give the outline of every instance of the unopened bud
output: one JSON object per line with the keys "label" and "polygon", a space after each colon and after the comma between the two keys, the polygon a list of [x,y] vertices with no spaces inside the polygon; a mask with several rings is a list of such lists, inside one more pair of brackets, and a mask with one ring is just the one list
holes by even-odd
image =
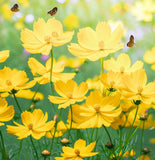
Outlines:
{"label": "unopened bud", "polygon": [[34,109],[35,108],[35,104],[33,102],[30,106],[30,109]]}
{"label": "unopened bud", "polygon": [[39,97],[35,97],[34,99],[34,103],[40,101],[40,98]]}
{"label": "unopened bud", "polygon": [[62,140],[61,138],[61,143],[66,144],[70,142],[69,139],[65,138],[63,138]]}
{"label": "unopened bud", "polygon": [[133,100],[133,103],[138,106],[139,105],[143,102],[140,100]]}
{"label": "unopened bud", "polygon": [[47,156],[51,154],[52,153],[47,150],[43,150],[42,153],[43,156]]}
{"label": "unopened bud", "polygon": [[10,154],[6,153],[6,158],[9,159],[9,155]]}
{"label": "unopened bud", "polygon": [[58,115],[54,115],[53,120],[56,122],[58,119]]}
{"label": "unopened bud", "polygon": [[143,151],[144,154],[147,154],[151,152],[151,150],[149,148],[145,147],[144,147],[142,151]]}
{"label": "unopened bud", "polygon": [[114,146],[111,142],[107,142],[106,146],[108,149],[112,149]]}

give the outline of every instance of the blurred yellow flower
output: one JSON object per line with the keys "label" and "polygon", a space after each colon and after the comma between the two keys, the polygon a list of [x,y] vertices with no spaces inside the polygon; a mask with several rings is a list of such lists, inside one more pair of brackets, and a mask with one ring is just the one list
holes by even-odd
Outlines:
{"label": "blurred yellow flower", "polygon": [[55,121],[50,121],[46,123],[48,116],[47,112],[46,111],[45,116],[41,109],[35,109],[33,112],[33,113],[26,111],[24,111],[21,115],[21,119],[24,125],[18,124],[18,123],[13,121],[13,123],[17,125],[18,126],[13,126],[7,125],[7,133],[14,135],[15,135],[19,138],[17,139],[22,139],[27,137],[31,135],[35,139],[39,139],[43,136],[45,136],[47,130],[48,132],[53,126],[54,128]]}
{"label": "blurred yellow flower", "polygon": [[123,34],[123,30],[121,26],[120,25],[116,27],[114,31],[112,32],[109,24],[105,22],[100,22],[97,24],[96,31],[89,27],[86,27],[82,29],[80,29],[77,35],[79,44],[71,43],[68,47],[69,51],[75,56],[76,56],[80,58],[86,58],[92,61],[95,61],[103,57],[107,57],[110,54],[115,52],[122,48],[123,48],[124,44],[122,43],[120,43],[121,38]]}
{"label": "blurred yellow flower", "polygon": [[8,3],[4,3],[1,8],[1,10],[3,14],[4,19],[9,20],[10,20],[12,16],[14,13],[11,11]]}
{"label": "blurred yellow flower", "polygon": [[25,7],[29,7],[29,0],[17,0],[17,2]]}
{"label": "blurred yellow flower", "polygon": [[[51,130],[46,133],[46,137],[49,138],[53,138],[53,135],[55,137],[59,137],[63,135],[67,130],[68,129],[71,127],[68,125],[65,125],[63,121],[61,121],[57,123],[57,127],[53,127]],[[55,131],[56,128],[56,133]],[[67,126],[67,128],[65,127]]]}
{"label": "blurred yellow flower", "polygon": [[152,70],[155,70],[155,47],[151,48],[153,49],[147,51],[144,53],[144,57],[143,58],[145,62],[149,64],[154,64],[151,66]]}
{"label": "blurred yellow flower", "polygon": [[63,45],[71,40],[74,33],[73,31],[63,32],[63,27],[60,21],[59,21],[54,18],[52,18],[48,19],[47,23],[45,22],[43,18],[39,18],[37,22],[34,22],[33,27],[33,31],[32,31],[28,29],[23,29],[21,33],[21,41],[24,43],[23,46],[28,52],[35,54],[40,53],[44,55],[48,55],[53,46],[56,47]]}
{"label": "blurred yellow flower", "polygon": [[6,67],[3,68],[5,69],[0,70],[0,92],[8,92],[13,93],[11,92],[25,89],[28,89],[34,86],[36,82],[33,80],[29,82],[27,81],[30,79],[28,79],[25,71],[19,71],[16,69],[11,70],[10,68]]}
{"label": "blurred yellow flower", "polygon": [[135,160],[152,160],[149,156],[144,154],[145,155],[142,155],[138,158]]}
{"label": "blurred yellow flower", "polygon": [[[28,66],[29,66],[33,75],[37,77],[33,79],[37,81],[37,82],[41,84],[45,84],[50,82],[50,77],[51,63],[51,59],[49,58],[46,63],[45,66],[43,65],[38,61],[34,58],[30,57],[32,58],[29,58],[28,62]],[[60,73],[63,72],[64,68],[64,64],[63,64],[60,62],[56,62],[54,58],[53,60],[52,77],[52,82],[57,82],[55,81],[63,80],[65,82],[73,78],[74,78],[75,74],[76,73]]]}
{"label": "blurred yellow flower", "polygon": [[71,58],[67,57],[64,55],[62,55],[62,57],[61,55],[57,61],[62,63],[63,64],[67,67],[73,68],[77,68],[81,66],[85,61],[85,59],[77,58]]}
{"label": "blurred yellow flower", "polygon": [[74,145],[74,148],[64,146],[63,148],[62,146],[63,153],[61,153],[61,156],[63,157],[55,157],[55,160],[70,160],[68,159],[73,160],[84,160],[85,157],[89,157],[94,156],[98,154],[98,152],[92,152],[92,151],[94,148],[96,144],[96,140],[95,142],[93,142],[87,146],[86,145],[86,141],[81,139],[80,139],[76,141]]}
{"label": "blurred yellow flower", "polygon": [[9,56],[9,52],[11,51],[8,50],[2,50],[4,51],[0,51],[0,63],[4,62]]}
{"label": "blurred yellow flower", "polygon": [[132,7],[131,8],[131,13],[136,16],[137,20],[142,21],[142,20],[148,22],[153,20],[153,13],[155,13],[155,1],[153,0],[144,0],[140,1],[136,1],[135,5]]}
{"label": "blurred yellow flower", "polygon": [[151,82],[147,84],[147,76],[145,72],[146,71],[142,69],[137,71],[136,71],[132,73],[129,75],[125,75],[123,78],[124,87],[122,88],[122,92],[121,92],[124,97],[130,100],[135,100],[133,101],[141,100],[143,103],[150,104],[155,100],[155,82]]}
{"label": "blurred yellow flower", "polygon": [[104,61],[104,66],[105,70],[109,71],[112,70],[113,72],[117,72],[123,74],[125,73],[130,74],[130,73],[140,69],[142,69],[143,65],[143,62],[139,61],[136,61],[131,67],[131,61],[129,56],[128,55],[128,54],[123,53],[119,55],[116,60],[113,57],[108,60]]}
{"label": "blurred yellow flower", "polygon": [[85,104],[81,105],[81,106],[76,104],[72,106],[73,117],[73,121],[77,123],[78,124],[78,128],[98,128],[102,127],[102,125],[109,127],[116,117],[118,117],[121,113],[121,108],[116,109],[116,107],[118,107],[120,103],[120,95],[118,94],[115,96],[113,96],[103,97],[102,93],[99,91],[95,91],[90,93],[90,96],[87,97],[86,102]]}
{"label": "blurred yellow flower", "polygon": [[63,22],[65,26],[66,26],[68,30],[72,30],[79,27],[79,19],[77,15],[75,14],[71,14],[69,15],[65,18]]}
{"label": "blurred yellow flower", "polygon": [[0,126],[4,125],[5,124],[1,122],[5,122],[11,120],[14,116],[15,110],[14,112],[14,107],[12,105],[8,106],[8,104],[6,100],[1,98],[0,96]]}
{"label": "blurred yellow flower", "polygon": [[72,104],[76,104],[74,103],[82,101],[86,98],[85,95],[88,91],[88,88],[87,83],[83,82],[78,86],[76,82],[72,80],[68,80],[70,81],[67,81],[67,83],[65,83],[62,81],[58,81],[54,83],[54,87],[57,93],[61,96],[63,97],[49,96],[49,100],[53,103],[55,104],[59,104],[58,108],[65,108],[71,105]]}

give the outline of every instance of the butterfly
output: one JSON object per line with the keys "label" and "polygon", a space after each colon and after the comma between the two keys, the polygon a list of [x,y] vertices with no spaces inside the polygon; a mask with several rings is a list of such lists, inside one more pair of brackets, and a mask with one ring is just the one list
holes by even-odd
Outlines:
{"label": "butterfly", "polygon": [[128,47],[132,47],[134,44],[134,36],[132,35],[131,34],[129,42],[127,44]]}
{"label": "butterfly", "polygon": [[55,7],[53,9],[48,12],[48,14],[52,15],[51,16],[55,15],[58,9],[59,8]]}
{"label": "butterfly", "polygon": [[18,12],[19,11],[19,7],[18,4],[14,4],[12,8],[11,9],[12,12]]}

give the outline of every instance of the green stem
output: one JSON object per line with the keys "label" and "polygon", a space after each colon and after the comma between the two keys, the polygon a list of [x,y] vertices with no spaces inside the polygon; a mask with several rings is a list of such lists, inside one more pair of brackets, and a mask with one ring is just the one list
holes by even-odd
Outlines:
{"label": "green stem", "polygon": [[20,146],[18,154],[18,160],[20,160],[20,155],[22,148],[23,138],[20,142]]}
{"label": "green stem", "polygon": [[[51,151],[53,146],[54,141],[57,128],[57,121],[55,124],[54,133],[51,146],[50,149]],[[51,134],[52,136],[52,131]]]}
{"label": "green stem", "polygon": [[70,104],[70,110],[71,114],[70,112],[71,116],[70,129],[68,131],[68,140],[71,135],[70,130],[71,132],[72,127],[73,115],[72,110],[72,106]]}
{"label": "green stem", "polygon": [[7,160],[6,152],[4,142],[3,136],[1,131],[0,129],[0,134],[2,146],[2,158],[3,160]]}
{"label": "green stem", "polygon": [[121,151],[122,143],[122,127],[120,127],[120,149]]}
{"label": "green stem", "polygon": [[22,113],[22,110],[19,104],[15,95],[15,93],[13,93],[13,96],[16,102],[17,106],[21,113]]}
{"label": "green stem", "polygon": [[31,105],[33,102],[35,97],[38,92],[41,85],[39,83],[39,85],[36,91],[35,90],[35,94],[34,94],[30,103],[29,107],[28,111],[29,110]]}
{"label": "green stem", "polygon": [[33,148],[35,152],[35,154],[37,158],[37,160],[39,160],[39,158],[36,148],[32,139],[32,136],[30,134],[30,140],[32,144]]}
{"label": "green stem", "polygon": [[103,58],[100,59],[101,67],[101,74],[105,73],[104,72],[103,59]]}
{"label": "green stem", "polygon": [[91,140],[89,136],[88,129],[86,128],[87,137],[89,141],[90,144]]}
{"label": "green stem", "polygon": [[113,144],[112,141],[111,137],[106,127],[103,125],[104,128],[108,136],[111,143],[112,144]]}
{"label": "green stem", "polygon": [[54,97],[55,93],[54,95],[54,90],[52,81],[52,77],[53,63],[53,50],[52,48],[50,53],[51,55],[51,64],[50,77],[50,81],[52,94]]}
{"label": "green stem", "polygon": [[141,134],[141,144],[140,153],[140,157],[142,154],[142,150],[144,138],[143,137],[144,133],[144,129],[145,121],[143,121],[143,126]]}

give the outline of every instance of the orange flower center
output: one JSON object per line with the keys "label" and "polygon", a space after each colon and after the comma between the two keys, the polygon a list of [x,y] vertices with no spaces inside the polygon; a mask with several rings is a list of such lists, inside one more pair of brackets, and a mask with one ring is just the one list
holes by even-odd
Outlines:
{"label": "orange flower center", "polygon": [[71,92],[67,92],[66,94],[69,99],[73,98],[72,97],[72,93]]}
{"label": "orange flower center", "polygon": [[59,36],[57,32],[52,32],[52,37],[58,38]]}
{"label": "orange flower center", "polygon": [[28,126],[29,130],[32,130],[33,128],[33,124],[29,124]]}
{"label": "orange flower center", "polygon": [[10,80],[6,80],[6,85],[11,86],[12,84]]}
{"label": "orange flower center", "polygon": [[45,36],[45,38],[44,39],[47,44],[50,44],[51,42],[51,37],[49,36]]}
{"label": "orange flower center", "polygon": [[99,113],[100,111],[100,105],[98,104],[97,103],[94,107],[96,111],[96,113]]}
{"label": "orange flower center", "polygon": [[100,50],[104,50],[104,42],[102,41],[100,41],[98,45],[99,45]]}
{"label": "orange flower center", "polygon": [[80,151],[77,149],[76,148],[75,153],[78,157],[80,155]]}
{"label": "orange flower center", "polygon": [[120,72],[123,73],[124,73],[125,69],[123,66],[120,68]]}

